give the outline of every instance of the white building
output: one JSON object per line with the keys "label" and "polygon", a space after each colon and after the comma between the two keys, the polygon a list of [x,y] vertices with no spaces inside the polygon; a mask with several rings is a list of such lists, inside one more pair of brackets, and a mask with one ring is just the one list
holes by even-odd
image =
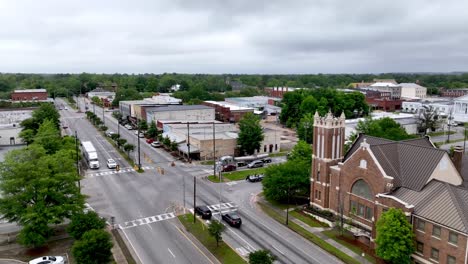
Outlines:
{"label": "white building", "polygon": [[397,99],[401,98],[401,86],[393,83],[391,82],[377,82],[371,85],[370,84],[370,88],[382,92],[390,92],[390,95],[392,99]]}
{"label": "white building", "polygon": [[455,99],[454,100],[453,120],[456,123],[463,123],[468,122],[468,95],[464,95]]}
{"label": "white building", "polygon": [[33,109],[4,109],[0,111],[0,145],[15,145],[23,143],[19,135],[22,129],[19,124],[24,120],[32,117]]}
{"label": "white building", "polygon": [[412,98],[417,98],[422,99],[426,98],[427,94],[427,88],[419,85],[415,83],[400,83],[401,89],[401,97]]}
{"label": "white building", "polygon": [[[381,119],[387,117],[392,119],[403,127],[408,134],[418,134],[418,118],[414,114],[404,113],[394,114],[396,113],[382,112],[371,112],[372,119]],[[345,136],[347,140],[351,134],[356,133],[356,126],[360,120],[364,121],[366,118],[360,118],[354,119],[345,120],[346,127],[345,130]]]}
{"label": "white building", "polygon": [[424,110],[424,107],[431,107],[435,110],[436,110],[439,115],[447,117],[449,116],[451,111],[453,107],[453,102],[447,101],[422,102],[415,102],[410,101],[406,102],[402,102],[402,112],[411,113],[417,114]]}
{"label": "white building", "polygon": [[158,121],[164,120],[173,121],[215,121],[215,109],[211,107],[203,105],[165,105],[167,106],[147,107],[146,112],[146,119],[148,123],[154,121],[157,125]]}

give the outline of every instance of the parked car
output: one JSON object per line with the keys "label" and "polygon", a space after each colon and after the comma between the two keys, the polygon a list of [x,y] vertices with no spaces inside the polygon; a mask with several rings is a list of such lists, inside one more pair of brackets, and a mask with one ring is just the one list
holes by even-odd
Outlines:
{"label": "parked car", "polygon": [[110,137],[114,134],[116,133],[112,131],[110,131],[109,130],[105,132],[105,135],[108,137]]}
{"label": "parked car", "polygon": [[268,157],[261,160],[265,163],[271,163],[272,161],[272,159]]}
{"label": "parked car", "polygon": [[230,226],[236,227],[240,227],[242,223],[242,221],[238,214],[234,212],[230,212],[222,215],[222,219],[227,222]]}
{"label": "parked car", "polygon": [[107,162],[107,167],[110,169],[115,169],[117,166],[117,164],[114,159],[108,159]]}
{"label": "parked car", "polygon": [[149,138],[145,141],[149,144],[150,144],[154,142],[154,139],[150,138]]}
{"label": "parked car", "polygon": [[263,180],[264,176],[263,174],[256,174],[252,175],[249,175],[245,178],[250,182],[258,182]]}
{"label": "parked car", "polygon": [[138,135],[139,138],[143,138],[144,137],[144,133],[140,132]]}
{"label": "parked car", "polygon": [[151,143],[151,146],[157,148],[161,147],[161,145],[159,141],[155,141]]}
{"label": "parked car", "polygon": [[68,107],[65,107],[64,110],[68,110]]}
{"label": "parked car", "polygon": [[64,258],[60,256],[42,256],[44,257],[37,258],[30,261],[29,260],[29,264],[64,264]]}
{"label": "parked car", "polygon": [[197,206],[195,209],[195,213],[201,216],[203,220],[204,219],[211,219],[212,215],[212,213],[210,209],[205,205],[201,206]]}
{"label": "parked car", "polygon": [[253,161],[246,166],[249,168],[253,168],[262,167],[264,166],[264,162],[261,160],[256,160],[254,161]]}
{"label": "parked car", "polygon": [[132,130],[134,128],[130,125],[128,124],[127,123],[124,127],[129,130]]}
{"label": "parked car", "polygon": [[223,166],[222,172],[225,172],[234,171],[238,168],[236,166],[232,164],[228,164],[228,165]]}

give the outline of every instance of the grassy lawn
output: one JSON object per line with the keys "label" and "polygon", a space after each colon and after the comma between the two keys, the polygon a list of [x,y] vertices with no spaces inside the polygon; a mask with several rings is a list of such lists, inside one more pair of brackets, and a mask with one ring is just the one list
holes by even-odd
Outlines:
{"label": "grassy lawn", "polygon": [[273,153],[269,154],[269,157],[277,157],[286,156],[288,152],[289,151],[281,151],[283,152]]}
{"label": "grassy lawn", "polygon": [[[438,136],[447,135],[448,133],[448,131],[440,131],[438,132],[432,132],[427,134],[427,135],[432,136]],[[456,134],[456,132],[454,131],[450,131],[450,134]]]}
{"label": "grassy lawn", "polygon": [[189,232],[195,236],[221,263],[228,264],[247,263],[244,259],[237,254],[233,249],[223,242],[220,242],[218,248],[216,245],[216,241],[208,232],[207,227],[201,221],[197,221],[194,225],[193,220],[193,214],[186,214],[186,215],[177,216],[181,222]]}
{"label": "grassy lawn", "polygon": [[306,215],[302,213],[301,212],[299,209],[295,209],[297,210],[291,211],[290,210],[289,214],[294,217],[312,227],[329,227],[328,225],[317,220],[312,216]]}
{"label": "grassy lawn", "polygon": [[[322,234],[323,234],[348,248],[357,254],[361,256],[364,251],[361,248],[346,241],[340,238],[340,235],[338,231],[336,230],[326,230],[328,231],[323,231]],[[365,256],[366,260],[367,260],[372,263],[377,263],[377,261],[373,256],[366,254]]]}
{"label": "grassy lawn", "polygon": [[[227,181],[225,180],[227,179],[231,181],[244,180],[248,175],[255,174],[262,174],[265,172],[265,168],[257,168],[255,169],[251,169],[239,171],[227,172],[222,173],[223,181]],[[211,181],[215,182],[219,182],[218,180],[219,176],[216,176],[216,181],[214,176],[212,175],[211,175],[207,178]]]}
{"label": "grassy lawn", "polygon": [[212,160],[208,160],[206,161],[201,161],[200,164],[203,165],[214,165],[214,161]]}
{"label": "grassy lawn", "polygon": [[[326,251],[335,256],[341,260],[346,263],[355,264],[359,264],[360,262],[344,253],[339,250],[333,246],[329,244],[315,235],[309,232],[293,222],[289,221],[288,229],[289,228],[311,242],[317,245]],[[271,208],[267,204],[259,203],[260,206],[265,213],[277,221],[284,224],[285,222],[285,216],[277,212]]]}

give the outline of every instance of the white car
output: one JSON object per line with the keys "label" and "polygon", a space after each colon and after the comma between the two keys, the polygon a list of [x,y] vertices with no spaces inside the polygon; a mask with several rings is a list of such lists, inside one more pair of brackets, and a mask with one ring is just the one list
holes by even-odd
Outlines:
{"label": "white car", "polygon": [[143,138],[144,137],[144,133],[141,133],[141,131],[138,135],[139,138]]}
{"label": "white car", "polygon": [[42,256],[44,257],[37,258],[30,261],[29,260],[29,264],[64,264],[64,258],[60,256]]}
{"label": "white car", "polygon": [[133,129],[131,125],[127,124],[128,125],[123,126],[129,130],[132,130]]}
{"label": "white car", "polygon": [[156,141],[155,141],[151,143],[151,146],[157,148],[161,147],[161,146],[160,142]]}
{"label": "white car", "polygon": [[105,135],[106,133],[106,136],[110,137],[114,134],[116,133],[112,131],[107,130],[109,131],[106,131]]}
{"label": "white car", "polygon": [[107,167],[110,169],[115,169],[117,166],[117,164],[114,159],[108,159],[107,162]]}

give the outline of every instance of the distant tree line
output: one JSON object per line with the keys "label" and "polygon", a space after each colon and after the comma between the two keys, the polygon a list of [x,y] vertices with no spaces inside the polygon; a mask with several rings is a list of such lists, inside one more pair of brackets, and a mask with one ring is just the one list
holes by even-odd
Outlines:
{"label": "distant tree line", "polygon": [[[88,73],[74,74],[34,74],[12,73],[0,73],[0,98],[7,99],[11,91],[17,88],[33,89],[38,88],[46,88],[52,97],[60,96],[65,97],[87,92],[94,89],[100,84],[108,86],[114,83],[120,88],[135,90],[140,93],[168,92],[173,85],[179,84],[180,91],[179,96],[188,102],[190,97],[185,93],[191,90],[202,100],[207,94],[200,94],[199,90],[209,93],[227,93],[233,90],[228,81],[240,81],[248,87],[257,88],[261,90],[266,87],[283,86],[309,88],[343,88],[348,87],[350,83],[361,82],[369,82],[376,78],[383,79],[394,79],[398,82],[418,82],[423,86],[428,87],[430,93],[436,93],[439,86],[450,89],[468,87],[468,73],[450,74],[414,74],[398,73],[376,74],[314,74],[292,75],[246,75],[226,74],[222,75],[202,74],[179,74],[175,73],[153,74],[92,74]],[[254,88],[246,93],[258,93]]]}

